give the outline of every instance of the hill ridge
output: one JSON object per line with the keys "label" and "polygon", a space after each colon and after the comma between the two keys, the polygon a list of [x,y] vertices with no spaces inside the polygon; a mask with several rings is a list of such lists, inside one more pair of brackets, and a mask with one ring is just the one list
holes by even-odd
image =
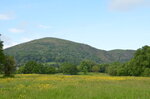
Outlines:
{"label": "hill ridge", "polygon": [[16,45],[12,47],[8,48],[4,50],[6,54],[13,56],[14,56],[18,64],[21,64],[31,60],[42,62],[68,62],[77,63],[77,64],[81,61],[86,59],[94,61],[98,63],[108,63],[117,61],[121,62],[125,62],[131,59],[132,58],[135,51],[133,50],[113,50],[107,51],[99,49],[98,49],[87,44],[83,44],[81,43],[63,39],[51,37],[44,37],[46,38],[37,39],[27,42]]}

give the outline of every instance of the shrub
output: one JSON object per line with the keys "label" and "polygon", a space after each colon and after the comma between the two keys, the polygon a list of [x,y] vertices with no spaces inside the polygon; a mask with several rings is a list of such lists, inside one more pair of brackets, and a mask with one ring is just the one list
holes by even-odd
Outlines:
{"label": "shrub", "polygon": [[150,76],[150,68],[145,68],[143,74],[142,72],[142,76]]}
{"label": "shrub", "polygon": [[73,65],[75,64],[67,63],[63,63],[61,66],[61,67],[63,74],[67,74],[76,75],[78,72],[77,66]]}
{"label": "shrub", "polygon": [[92,67],[92,72],[99,72],[100,68],[98,65],[96,65]]}

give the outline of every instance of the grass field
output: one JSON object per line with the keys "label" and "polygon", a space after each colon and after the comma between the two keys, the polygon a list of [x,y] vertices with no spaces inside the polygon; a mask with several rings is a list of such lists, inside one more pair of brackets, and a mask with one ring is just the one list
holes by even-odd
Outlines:
{"label": "grass field", "polygon": [[150,78],[144,77],[114,77],[108,76],[104,74],[100,74],[80,75],[73,75],[75,76],[56,74],[58,75],[44,75],[32,74],[28,74],[26,75],[16,75],[15,78],[0,78],[0,99],[150,99]]}

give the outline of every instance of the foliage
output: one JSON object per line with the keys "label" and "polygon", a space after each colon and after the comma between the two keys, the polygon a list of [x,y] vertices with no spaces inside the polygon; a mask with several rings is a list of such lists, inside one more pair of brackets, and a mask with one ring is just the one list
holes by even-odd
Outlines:
{"label": "foliage", "polygon": [[25,66],[19,66],[18,68],[17,66],[16,74],[23,74],[24,72],[24,70]]}
{"label": "foliage", "polygon": [[117,75],[117,69],[120,64],[118,63],[112,63],[112,65],[111,63],[107,69],[107,72],[108,74],[113,76]]}
{"label": "foliage", "polygon": [[129,61],[126,65],[128,70],[128,74],[132,76],[140,76],[145,75],[146,76],[150,75],[148,72],[149,72],[150,66],[150,47],[149,46],[145,46],[141,48],[136,51],[134,58]]}
{"label": "foliage", "polygon": [[15,61],[13,57],[4,55],[3,48],[3,43],[0,39],[0,73],[3,73],[5,77],[9,77],[13,76],[13,72],[14,73],[16,68],[15,65]]}
{"label": "foliage", "polygon": [[108,67],[110,64],[99,64],[99,68],[100,68],[99,72],[104,73],[106,73],[106,71]]}
{"label": "foliage", "polygon": [[73,64],[69,63],[63,63],[61,66],[61,67],[63,74],[67,74],[76,75],[78,72],[77,66]]}
{"label": "foliage", "polygon": [[43,69],[44,68],[43,74],[55,74],[56,72],[56,67],[51,66],[47,65],[44,65]]}
{"label": "foliage", "polygon": [[110,64],[110,65],[107,69],[107,73],[114,76],[150,76],[150,48],[149,46],[145,46],[137,50],[133,58],[128,62],[123,64],[119,63]]}
{"label": "foliage", "polygon": [[81,71],[85,74],[89,73],[88,72],[88,67],[87,66],[83,66]]}
{"label": "foliage", "polygon": [[110,64],[107,69],[107,73],[110,75],[115,76],[127,76],[128,74],[127,75],[127,70],[124,64],[123,64],[116,62],[111,64]]}
{"label": "foliage", "polygon": [[100,67],[97,65],[96,65],[92,67],[92,72],[99,72],[100,71]]}
{"label": "foliage", "polygon": [[18,73],[31,74],[35,73],[36,74],[52,74],[56,73],[56,68],[47,64],[44,64],[33,61],[31,61],[27,62],[24,66],[19,67],[19,70],[17,71]]}
{"label": "foliage", "polygon": [[96,63],[92,61],[88,60],[85,60],[81,62],[80,65],[80,70],[84,72],[85,74],[86,70],[88,72],[92,72],[92,68],[95,64],[96,66]]}
{"label": "foliage", "polygon": [[1,74],[4,63],[4,59],[5,57],[3,51],[3,43],[4,42],[0,41],[0,72]]}
{"label": "foliage", "polygon": [[4,75],[5,77],[9,77],[13,76],[13,74],[15,71],[16,67],[14,58],[10,56],[5,56],[5,60],[3,69]]}
{"label": "foliage", "polygon": [[[43,68],[42,64],[38,63],[34,61],[30,61],[28,62],[24,65],[23,70],[22,72],[26,74],[38,73],[41,74],[43,69],[42,66]],[[21,67],[21,69],[22,69],[22,68]]]}

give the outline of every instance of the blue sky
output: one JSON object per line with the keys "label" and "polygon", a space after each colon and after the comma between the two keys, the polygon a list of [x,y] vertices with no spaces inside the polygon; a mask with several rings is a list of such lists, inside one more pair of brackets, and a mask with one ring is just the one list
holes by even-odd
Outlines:
{"label": "blue sky", "polygon": [[2,39],[4,42],[4,47],[6,48],[14,45],[32,40],[41,38],[46,37],[53,37],[65,39],[86,44],[90,45],[99,49],[109,50],[116,49],[137,49],[145,45],[149,45],[150,39],[150,5],[149,0],[0,0],[0,32],[2,35]]}

